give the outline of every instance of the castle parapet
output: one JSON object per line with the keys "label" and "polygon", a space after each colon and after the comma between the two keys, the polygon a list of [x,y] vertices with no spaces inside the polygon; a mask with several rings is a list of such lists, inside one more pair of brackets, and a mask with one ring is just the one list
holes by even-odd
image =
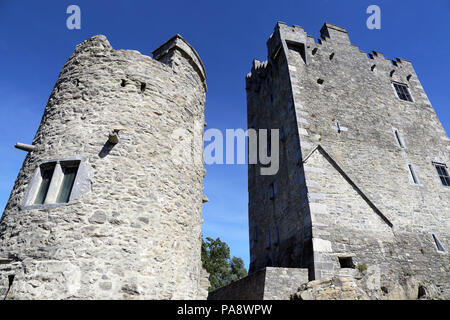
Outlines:
{"label": "castle parapet", "polygon": [[170,64],[171,60],[171,55],[168,55],[174,50],[180,50],[185,56],[189,61],[195,70],[198,74],[203,84],[206,92],[206,75],[204,67],[202,62],[197,53],[187,41],[183,39],[181,35],[177,34],[174,36],[165,43],[156,49],[152,52],[154,59],[162,62]]}

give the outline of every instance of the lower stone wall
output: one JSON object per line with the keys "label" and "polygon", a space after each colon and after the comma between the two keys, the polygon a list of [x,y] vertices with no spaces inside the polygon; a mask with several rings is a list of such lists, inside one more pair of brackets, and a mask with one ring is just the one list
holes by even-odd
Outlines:
{"label": "lower stone wall", "polygon": [[308,269],[304,268],[286,268],[268,267],[266,269],[266,273],[264,289],[264,300],[289,300],[291,295],[293,291],[295,292],[301,285],[308,282]]}
{"label": "lower stone wall", "polygon": [[209,293],[208,300],[289,300],[291,295],[303,284],[308,282],[308,269],[267,267],[256,272],[238,281],[234,282],[229,285]]}

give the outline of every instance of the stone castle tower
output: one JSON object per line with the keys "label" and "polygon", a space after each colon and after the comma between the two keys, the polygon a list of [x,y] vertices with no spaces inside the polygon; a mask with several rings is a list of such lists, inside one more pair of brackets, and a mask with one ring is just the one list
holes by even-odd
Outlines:
{"label": "stone castle tower", "polygon": [[[197,132],[202,138],[206,87],[204,67],[196,51],[178,34],[153,52],[154,59],[132,50],[114,50],[104,36],[96,36],[78,45],[61,72],[45,109],[41,124],[31,145],[15,145],[29,152],[19,173],[0,223],[0,298],[15,299],[90,299],[94,298],[135,299],[204,299],[207,294],[207,280],[202,268],[200,255],[201,239],[203,179],[205,171],[202,163],[179,163],[170,152],[178,145],[179,137],[172,132],[182,129],[194,136],[194,122],[201,122],[201,132]],[[202,152],[203,142],[200,137],[192,150]]]}
{"label": "stone castle tower", "polygon": [[310,280],[356,272],[367,268],[378,275],[377,281],[388,291],[392,284],[404,281],[411,277],[423,284],[431,283],[443,295],[450,295],[449,255],[450,243],[450,180],[448,166],[450,162],[450,141],[432,107],[410,61],[398,58],[392,62],[377,51],[367,55],[351,43],[345,28],[326,23],[321,30],[321,39],[317,42],[300,27],[278,23],[268,41],[268,61],[262,62],[255,60],[251,72],[246,79],[248,127],[258,129],[280,129],[280,169],[276,175],[260,175],[260,165],[248,165],[249,200],[250,273],[269,267],[308,268]]}

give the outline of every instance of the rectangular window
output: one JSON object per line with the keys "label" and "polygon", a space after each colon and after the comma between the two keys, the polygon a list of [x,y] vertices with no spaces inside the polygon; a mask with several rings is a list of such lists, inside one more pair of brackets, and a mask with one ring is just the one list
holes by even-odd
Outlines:
{"label": "rectangular window", "polygon": [[[80,191],[80,188],[75,185],[81,162],[80,160],[62,159],[61,160],[51,161],[40,164],[36,169],[32,179],[29,184],[23,203],[24,208],[25,207],[37,205],[56,204],[62,204],[69,203],[74,189],[78,188],[78,191],[75,196],[79,196],[82,193],[87,192],[84,190]],[[82,170],[84,170],[81,165]]]}
{"label": "rectangular window", "polygon": [[54,170],[54,164],[53,166],[41,167],[40,170],[41,180],[38,191],[36,197],[34,201],[34,204],[43,204],[45,200],[47,195]]}
{"label": "rectangular window", "polygon": [[412,180],[414,184],[419,184],[417,176],[412,165],[410,164],[408,164],[408,166],[411,176]]}
{"label": "rectangular window", "polygon": [[69,202],[70,196],[78,169],[78,164],[69,165],[61,164],[61,168],[63,173],[63,177],[56,202],[57,203],[65,203]]}
{"label": "rectangular window", "polygon": [[447,170],[447,166],[445,164],[437,163],[433,163],[437,171],[439,177],[441,181],[444,186],[450,186],[450,178],[449,174]]}
{"label": "rectangular window", "polygon": [[397,94],[398,98],[402,100],[407,101],[413,102],[413,100],[408,88],[407,85],[393,82],[393,85]]}

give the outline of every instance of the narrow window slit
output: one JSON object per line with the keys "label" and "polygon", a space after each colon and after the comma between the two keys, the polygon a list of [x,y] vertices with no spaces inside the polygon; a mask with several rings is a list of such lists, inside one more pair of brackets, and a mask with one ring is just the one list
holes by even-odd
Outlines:
{"label": "narrow window slit", "polygon": [[276,240],[275,238],[275,242],[278,246],[280,243],[280,237],[279,226],[276,226],[275,232]]}
{"label": "narrow window slit", "polygon": [[275,182],[274,182],[269,185],[269,196],[270,200],[274,200],[276,196],[277,191],[277,187]]}
{"label": "narrow window slit", "polygon": [[331,61],[333,59],[335,54],[333,53],[335,52],[331,53],[331,54],[329,58]]}
{"label": "narrow window slit", "polygon": [[433,238],[438,252],[445,252],[445,250],[437,235],[433,233],[432,236]]}
{"label": "narrow window slit", "polygon": [[414,183],[415,184],[419,184],[418,181],[416,174],[411,164],[408,164],[409,172],[410,170],[411,177]]}
{"label": "narrow window slit", "polygon": [[14,281],[15,275],[13,274],[9,275],[8,276],[9,289],[11,287]]}
{"label": "narrow window slit", "polygon": [[269,227],[266,231],[266,247],[267,249],[271,248],[272,245],[271,236],[270,228]]}
{"label": "narrow window slit", "polygon": [[127,80],[123,79],[121,81],[121,86],[124,87],[125,87],[126,83],[126,81]]}
{"label": "narrow window slit", "polygon": [[14,274],[10,274],[9,276],[8,274],[8,288],[5,295],[3,300],[6,300],[7,297],[13,284],[15,277],[15,275]]}
{"label": "narrow window slit", "polygon": [[144,92],[146,88],[146,83],[141,83],[140,90],[142,92]]}
{"label": "narrow window slit", "polygon": [[401,138],[398,130],[396,128],[394,131],[396,139],[398,144],[401,148],[405,148],[404,144]]}

